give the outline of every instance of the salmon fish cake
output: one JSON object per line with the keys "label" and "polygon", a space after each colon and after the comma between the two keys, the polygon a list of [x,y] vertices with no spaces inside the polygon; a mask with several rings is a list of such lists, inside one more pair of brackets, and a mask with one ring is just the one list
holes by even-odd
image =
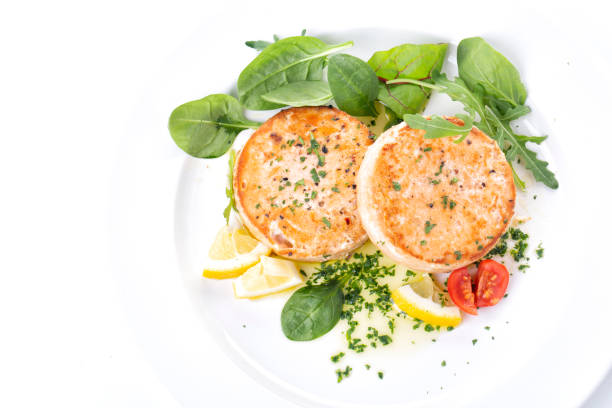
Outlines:
{"label": "salmon fish cake", "polygon": [[368,146],[372,144],[371,134],[365,125],[357,119],[337,109],[329,107],[300,107],[283,110],[265,122],[249,139],[239,153],[235,163],[233,184],[236,206],[244,224],[257,239],[271,247],[276,254],[290,259],[308,261],[321,261],[343,257],[366,241],[368,236],[362,226],[357,207],[356,176]]}
{"label": "salmon fish cake", "polygon": [[[421,272],[446,272],[469,264],[479,259],[492,249],[509,224],[514,212],[516,193],[511,169],[497,143],[474,126],[464,142],[456,144],[452,138],[424,139],[425,130],[410,128],[407,124],[402,123],[384,132],[367,152],[358,175],[358,203],[361,220],[370,238],[385,254],[399,263]],[[462,120],[455,118],[446,119],[462,126]]]}

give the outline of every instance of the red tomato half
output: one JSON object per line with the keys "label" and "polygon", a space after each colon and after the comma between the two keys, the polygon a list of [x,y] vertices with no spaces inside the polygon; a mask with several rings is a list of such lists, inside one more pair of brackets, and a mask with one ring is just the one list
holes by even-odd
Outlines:
{"label": "red tomato half", "polygon": [[509,273],[504,265],[492,260],[488,259],[480,262],[478,269],[476,289],[476,306],[481,307],[492,306],[498,303],[505,294],[509,280]]}
{"label": "red tomato half", "polygon": [[449,277],[447,283],[448,292],[451,299],[455,304],[458,307],[465,312],[473,315],[477,315],[477,310],[475,304],[475,297],[472,288],[471,277],[466,267],[465,267],[452,271]]}

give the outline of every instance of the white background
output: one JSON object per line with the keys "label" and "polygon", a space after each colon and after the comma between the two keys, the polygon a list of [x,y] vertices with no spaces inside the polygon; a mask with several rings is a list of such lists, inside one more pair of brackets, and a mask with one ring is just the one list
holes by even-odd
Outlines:
{"label": "white background", "polygon": [[[308,26],[309,19],[327,22],[331,30],[338,19],[357,19],[364,26],[384,25],[387,19],[431,18],[435,22],[437,13],[449,13],[469,24],[479,18],[517,19],[526,14],[541,16],[543,30],[552,19],[576,31],[577,39],[599,43],[603,58],[612,66],[608,14],[595,3],[581,3],[573,8],[554,3],[538,5],[537,10],[525,5],[456,2],[442,6],[440,2],[381,2],[336,4],[337,11],[330,10],[331,2],[301,2],[294,12],[289,3],[251,2],[247,5],[226,1],[211,4],[204,2],[105,1],[101,2],[25,2],[0,7],[0,176],[2,196],[0,208],[0,406],[31,407],[35,406],[172,407],[180,406],[154,373],[126,319],[109,259],[109,209],[112,174],[127,120],[159,69],[181,43],[201,25],[223,22],[223,30],[232,30],[237,24],[269,27],[271,35],[278,20],[295,20],[296,31]],[[218,367],[219,373],[226,376],[226,406],[234,406],[250,400],[252,406],[288,406],[231,367]],[[611,373],[584,406],[589,407],[612,407],[612,377]],[[585,79],[585,86],[597,86],[597,77]],[[232,364],[220,357],[217,364]],[[210,62],[222,67],[221,60]]]}

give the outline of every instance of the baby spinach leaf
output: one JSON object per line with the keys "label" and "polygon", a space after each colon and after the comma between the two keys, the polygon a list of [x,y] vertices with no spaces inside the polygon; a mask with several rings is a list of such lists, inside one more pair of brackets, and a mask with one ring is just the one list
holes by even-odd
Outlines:
{"label": "baby spinach leaf", "polygon": [[266,94],[262,95],[262,99],[270,102],[299,107],[300,106],[317,106],[325,104],[333,97],[329,85],[324,81],[297,81],[280,87]]}
{"label": "baby spinach leaf", "polygon": [[378,100],[390,108],[400,117],[406,114],[418,113],[423,110],[431,93],[429,88],[417,86],[410,84],[403,84],[390,87],[384,83],[390,80],[402,78],[406,79],[411,78],[425,81],[430,78],[432,71],[439,71],[442,67],[447,47],[447,44],[426,44],[422,45],[404,44],[385,51],[375,52],[368,62],[382,82],[379,86]]}
{"label": "baby spinach leaf", "polygon": [[356,57],[346,54],[339,54],[329,58],[328,73],[328,77],[329,85],[336,103],[340,109],[352,115],[359,116],[375,116],[377,115],[374,105],[378,92],[378,81],[376,75],[372,69],[367,63]]}
{"label": "baby spinach leaf", "polygon": [[266,110],[280,108],[284,104],[266,101],[262,96],[280,87],[293,82],[312,80],[322,80],[323,70],[325,62],[325,56],[353,46],[352,42],[335,45],[328,45],[315,37],[305,36],[296,36],[280,40],[266,47],[240,74],[237,85],[239,100],[246,108],[254,110]]}
{"label": "baby spinach leaf", "polygon": [[281,313],[281,324],[283,332],[288,339],[296,341],[306,341],[315,339],[327,333],[337,324],[343,308],[344,296],[342,290],[342,284],[337,279],[325,284],[309,286],[298,289],[287,301]]}
{"label": "baby spinach leaf", "polygon": [[460,114],[454,115],[464,121],[464,125],[460,126],[453,123],[444,118],[433,114],[429,120],[422,116],[417,114],[408,114],[404,116],[404,120],[411,128],[418,129],[422,129],[426,130],[424,137],[426,139],[433,139],[452,136],[462,136],[454,142],[458,142],[457,143],[463,140],[470,132],[472,128],[473,120],[469,116]]}
{"label": "baby spinach leaf", "polygon": [[508,161],[511,162],[520,157],[526,168],[530,170],[536,180],[541,182],[553,189],[558,188],[558,182],[554,174],[548,168],[548,162],[538,159],[536,153],[528,149],[526,145],[527,139],[523,136],[515,135],[512,131],[508,123],[501,121],[493,110],[487,105],[485,113],[487,117],[496,128],[496,132],[490,135],[498,144],[505,154]]}
{"label": "baby spinach leaf", "polygon": [[428,78],[433,70],[441,70],[448,44],[404,44],[385,51],[375,52],[368,62],[375,72],[378,77],[387,80],[402,78],[410,78],[422,80]]}
{"label": "baby spinach leaf", "polygon": [[235,159],[236,153],[234,149],[230,149],[228,162],[229,166],[228,177],[228,185],[226,188],[226,197],[230,200],[227,206],[224,210],[223,214],[227,224],[229,224],[229,218],[232,208],[237,211],[235,204],[233,184],[233,172],[235,163]]}
{"label": "baby spinach leaf", "polygon": [[457,49],[457,59],[459,75],[471,90],[480,93],[486,98],[491,100],[489,104],[494,106],[504,115],[511,108],[524,104],[527,96],[526,90],[520,79],[519,73],[512,63],[480,37],[474,37],[461,40]]}
{"label": "baby spinach leaf", "polygon": [[213,94],[199,100],[192,101],[179,106],[172,113],[169,119],[168,127],[171,135],[176,144],[187,153],[195,157],[204,158],[213,158],[221,156],[230,148],[238,133],[245,129],[256,129],[260,123],[250,121],[245,118],[242,107],[236,99],[231,96],[223,94]]}

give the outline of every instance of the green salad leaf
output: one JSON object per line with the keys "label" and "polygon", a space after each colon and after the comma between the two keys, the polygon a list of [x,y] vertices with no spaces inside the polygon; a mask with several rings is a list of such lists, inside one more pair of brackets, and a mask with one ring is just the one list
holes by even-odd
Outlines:
{"label": "green salad leaf", "polygon": [[171,135],[176,144],[187,153],[195,157],[204,158],[213,158],[221,156],[228,151],[238,134],[245,129],[256,129],[261,123],[250,121],[244,116],[242,107],[236,99],[226,94],[213,94],[199,100],[188,102],[174,109],[169,119],[168,127]]}
{"label": "green salad leaf", "polygon": [[237,211],[235,204],[233,184],[233,172],[235,163],[236,151],[232,148],[229,153],[229,157],[228,162],[229,166],[228,177],[228,185],[226,188],[226,197],[230,200],[227,206],[224,210],[223,214],[227,224],[229,224],[229,219],[232,208]]}
{"label": "green salad leaf", "polygon": [[386,51],[379,51],[374,53],[368,62],[378,77],[387,80],[402,78],[410,78],[423,80],[428,78],[433,70],[441,70],[448,44],[404,44],[392,48]]}
{"label": "green salad leaf", "polygon": [[329,85],[336,103],[340,109],[352,115],[359,116],[376,116],[377,114],[374,105],[378,92],[378,83],[377,76],[369,65],[357,57],[345,54],[339,54],[329,58],[328,67],[328,77]]}
{"label": "green salad leaf", "polygon": [[344,297],[342,289],[342,283],[338,280],[334,280],[325,284],[308,286],[301,288],[294,292],[285,305],[281,313],[281,327],[286,337],[295,341],[306,341],[315,339],[327,333],[336,325],[340,318],[343,309]]}
{"label": "green salad leaf", "polygon": [[489,105],[496,107],[504,116],[509,109],[524,105],[527,95],[526,90],[520,79],[519,72],[509,60],[491,46],[483,39],[478,36],[461,40],[457,49],[457,59],[459,75],[472,91],[481,93],[486,99],[490,99]]}
{"label": "green salad leaf", "polygon": [[323,70],[327,55],[343,50],[352,46],[352,42],[335,45],[329,45],[314,37],[306,36],[296,36],[282,39],[266,47],[240,74],[237,84],[239,100],[247,109],[256,110],[267,110],[280,108],[285,104],[268,101],[261,97],[276,89],[293,82],[303,81],[322,80]]}
{"label": "green salad leaf", "polygon": [[247,41],[246,40],[245,45],[258,51],[260,51],[264,49],[272,43],[267,41],[261,40],[257,40],[255,41]]}
{"label": "green salad leaf", "polygon": [[387,107],[393,111],[396,115],[400,117],[407,114],[422,112],[426,106],[430,92],[427,88],[417,86],[409,84],[402,84],[391,86],[379,81],[377,98]]}
{"label": "green salad leaf", "polygon": [[[258,41],[247,41],[246,40],[245,45],[258,51],[262,50],[271,44],[273,44],[271,42],[260,40],[256,40]],[[280,39],[278,35],[274,34],[273,37],[274,42],[276,42]],[[304,36],[306,32],[306,29],[302,29],[300,36]]]}
{"label": "green salad leaf", "polygon": [[458,143],[462,141],[471,131],[473,124],[473,119],[467,115],[457,114],[456,116],[464,121],[464,125],[462,126],[457,125],[438,115],[432,115],[429,120],[422,116],[417,114],[404,115],[404,120],[411,128],[418,129],[426,129],[425,139],[433,139],[454,136],[461,136],[454,142]]}
{"label": "green salad leaf", "polygon": [[323,105],[331,100],[332,94],[328,83],[324,81],[312,80],[314,81],[303,81],[293,82],[280,87],[266,94],[262,95],[262,99],[270,102],[297,107],[302,106],[316,106]]}
{"label": "green salad leaf", "polygon": [[426,105],[431,92],[429,88],[409,83],[392,86],[386,84],[388,80],[411,79],[428,81],[433,71],[439,71],[442,67],[448,44],[404,44],[385,51],[375,52],[368,62],[381,81],[378,91],[378,99],[386,106],[393,110],[398,117],[404,117],[402,115],[422,112]]}
{"label": "green salad leaf", "polygon": [[[500,147],[504,152],[508,161],[512,163],[515,159],[520,158],[527,169],[530,170],[536,180],[541,182],[552,189],[556,189],[559,185],[554,174],[548,168],[548,162],[542,160],[537,158],[537,154],[529,149],[526,145],[526,141],[532,141],[528,137],[516,135],[511,129],[508,123],[504,123],[489,106],[487,106],[485,115],[495,126],[496,132],[490,135],[494,139],[495,139]],[[538,139],[541,144],[542,139]]]}

